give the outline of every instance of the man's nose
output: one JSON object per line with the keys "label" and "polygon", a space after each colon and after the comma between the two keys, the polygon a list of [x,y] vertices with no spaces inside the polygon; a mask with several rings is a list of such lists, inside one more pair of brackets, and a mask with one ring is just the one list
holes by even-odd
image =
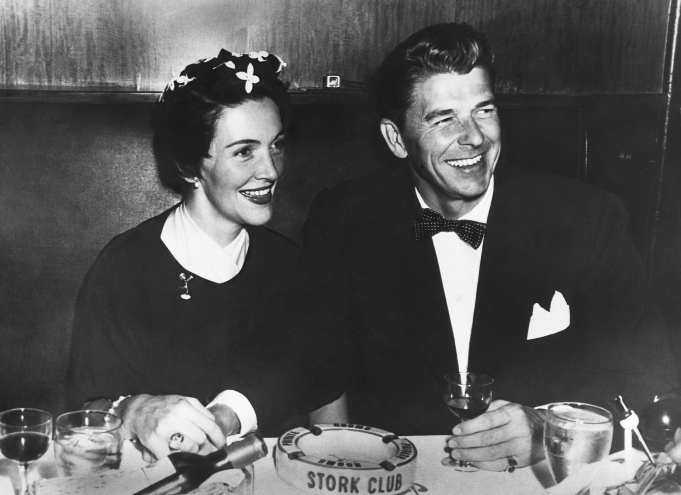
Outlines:
{"label": "man's nose", "polygon": [[462,122],[462,128],[457,141],[459,145],[466,146],[479,147],[484,141],[484,135],[481,131],[477,123],[474,119],[468,119]]}

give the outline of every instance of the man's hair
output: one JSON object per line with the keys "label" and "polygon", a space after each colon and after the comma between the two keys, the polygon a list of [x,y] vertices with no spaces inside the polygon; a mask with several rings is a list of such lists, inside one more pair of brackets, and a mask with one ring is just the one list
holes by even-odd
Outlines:
{"label": "man's hair", "polygon": [[428,26],[410,36],[387,55],[378,72],[374,87],[374,97],[380,117],[392,120],[400,129],[403,125],[406,111],[413,102],[414,89],[417,83],[434,75],[454,72],[460,74],[467,74],[475,67],[486,69],[493,87],[493,63],[494,55],[485,36],[466,23],[447,23]]}

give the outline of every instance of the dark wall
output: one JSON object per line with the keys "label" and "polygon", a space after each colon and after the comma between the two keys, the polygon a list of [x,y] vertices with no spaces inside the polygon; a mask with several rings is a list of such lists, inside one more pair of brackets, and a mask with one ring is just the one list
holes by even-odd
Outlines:
{"label": "dark wall", "polygon": [[156,182],[147,128],[148,106],[124,106],[17,104],[2,102],[0,107],[0,235],[2,254],[0,262],[0,402],[4,405],[57,405],[61,396],[55,385],[59,384],[65,361],[73,298],[86,269],[106,242],[114,235],[134,225],[144,218],[172,204],[173,199],[160,190]]}

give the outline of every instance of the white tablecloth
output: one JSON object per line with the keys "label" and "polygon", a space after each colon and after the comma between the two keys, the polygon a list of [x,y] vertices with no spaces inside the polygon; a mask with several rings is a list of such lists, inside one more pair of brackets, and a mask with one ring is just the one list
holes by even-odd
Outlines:
{"label": "white tablecloth", "polygon": [[[512,473],[498,473],[481,471],[472,473],[462,473],[442,465],[440,461],[445,456],[444,449],[446,436],[414,436],[409,438],[418,450],[416,478],[416,486],[400,493],[406,495],[415,493],[485,495],[492,494],[521,495],[544,494],[547,487],[554,485],[545,462],[532,467],[519,469]],[[278,478],[274,466],[272,455],[276,439],[266,439],[269,451],[269,455],[255,463],[255,495],[300,495],[304,493],[287,485]],[[20,485],[17,465],[8,460],[0,458],[0,495],[16,495]],[[29,476],[30,480],[55,477],[53,450],[51,448],[46,455],[32,466]],[[126,443],[121,469],[133,469],[144,465],[141,457],[131,444]]]}

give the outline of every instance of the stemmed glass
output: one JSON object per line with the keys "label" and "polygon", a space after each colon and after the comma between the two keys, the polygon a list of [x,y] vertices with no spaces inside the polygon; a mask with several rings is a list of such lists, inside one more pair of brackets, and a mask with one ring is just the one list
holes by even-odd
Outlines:
{"label": "stemmed glass", "polygon": [[[452,372],[445,375],[445,382],[444,401],[451,412],[459,418],[461,422],[477,417],[487,410],[492,399],[492,389],[493,379],[485,374],[469,372]],[[463,472],[473,472],[479,469],[465,461],[459,461],[448,456],[442,459],[442,464]]]}
{"label": "stemmed glass", "polygon": [[38,409],[24,408],[18,408],[0,412],[0,450],[5,457],[19,464],[21,472],[21,495],[28,495],[28,472],[29,464],[43,456],[47,450],[52,436],[52,417],[50,413]]}

